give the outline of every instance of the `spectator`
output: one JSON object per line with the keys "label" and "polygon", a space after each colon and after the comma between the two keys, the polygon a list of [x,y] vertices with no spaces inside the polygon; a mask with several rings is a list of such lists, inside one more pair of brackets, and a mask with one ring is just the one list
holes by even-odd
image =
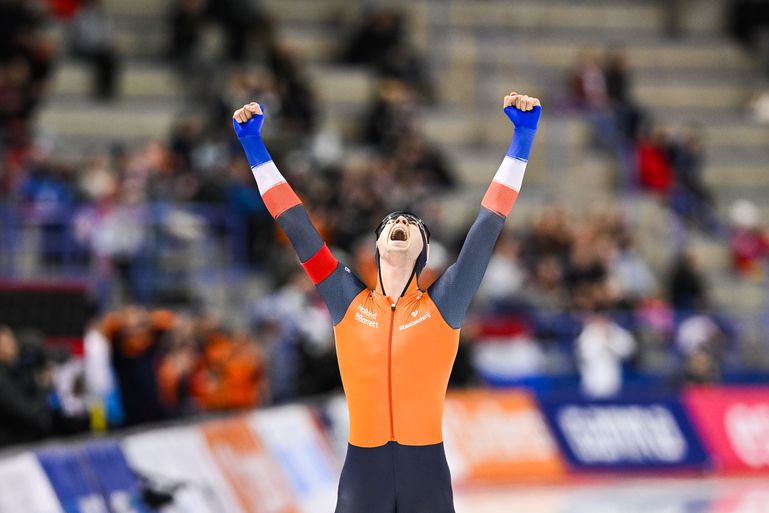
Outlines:
{"label": "spectator", "polygon": [[390,52],[404,43],[404,19],[402,14],[393,9],[382,8],[373,10],[366,14],[361,25],[356,30],[348,42],[345,48],[343,60],[351,64],[363,64],[378,67]]}
{"label": "spectator", "polygon": [[696,313],[689,316],[680,323],[677,331],[675,343],[681,353],[687,357],[699,352],[704,352],[714,357],[720,355],[723,338],[723,333],[717,324],[708,316],[702,313]]}
{"label": "spectator", "polygon": [[117,277],[123,297],[126,301],[139,301],[148,299],[138,272],[141,263],[138,257],[146,239],[148,226],[148,211],[140,184],[135,181],[125,180],[121,182],[107,171],[95,170],[100,176],[94,176],[94,182],[91,186],[100,195],[94,203],[85,205],[74,217],[75,237],[89,252],[92,256],[91,264],[98,306],[107,307],[114,293],[112,279]]}
{"label": "spectator", "polygon": [[637,165],[639,176],[639,183],[641,188],[661,198],[666,198],[672,187],[674,178],[673,169],[666,151],[668,142],[665,132],[659,128],[646,127],[641,133],[637,146]]}
{"label": "spectator", "polygon": [[546,312],[557,312],[567,308],[569,304],[570,294],[564,285],[563,278],[563,266],[560,260],[554,255],[546,255],[536,263],[530,282],[524,288],[521,294],[529,308]]}
{"label": "spectator", "polygon": [[253,407],[263,402],[266,396],[266,384],[264,364],[260,347],[255,340],[244,334],[231,335],[220,329],[205,335],[203,353],[198,367],[190,378],[190,392],[203,410],[220,410],[241,409]]}
{"label": "spectator", "polygon": [[730,240],[730,247],[732,255],[732,267],[737,274],[742,277],[759,281],[765,277],[764,265],[769,254],[769,232],[758,225],[759,213],[757,208],[752,202],[743,199],[735,202],[730,209],[730,214],[732,226]]}
{"label": "spectator", "polygon": [[110,426],[122,425],[125,419],[115,372],[112,365],[110,342],[99,328],[99,323],[95,321],[86,330],[84,341],[84,356],[83,360],[85,385],[89,410],[91,414],[91,428],[97,432],[103,432]]}
{"label": "spectator", "polygon": [[[626,52],[622,49],[616,48],[608,52],[604,68],[604,72],[606,84],[606,93],[612,108],[618,132],[617,136],[620,149],[624,151],[624,146],[630,144],[638,138],[638,132],[644,116],[642,111],[637,105],[632,95],[632,70]],[[623,166],[627,164],[620,161]],[[619,156],[624,159],[624,154]]]}
{"label": "spectator", "polygon": [[169,16],[169,31],[171,36],[168,50],[170,58],[178,63],[187,71],[192,71],[190,67],[198,52],[203,29],[206,22],[206,0],[175,0],[171,5]]}
{"label": "spectator", "polygon": [[692,311],[700,308],[704,308],[707,304],[707,299],[705,282],[696,257],[693,251],[685,248],[676,258],[668,278],[669,288],[668,292],[670,302],[675,310]]}
{"label": "spectator", "polygon": [[27,208],[27,215],[39,223],[42,234],[42,257],[47,265],[61,265],[77,256],[76,244],[69,232],[69,222],[76,205],[76,190],[73,183],[70,169],[66,165],[56,163],[46,156],[33,153],[28,160],[28,173],[20,188],[21,197]]}
{"label": "spectator", "polygon": [[395,80],[384,80],[379,83],[376,92],[376,96],[364,122],[365,129],[364,142],[386,151],[395,149],[399,142],[416,132],[415,122],[417,105],[417,99],[412,88],[403,82]]}
{"label": "spectator", "polygon": [[691,125],[679,140],[671,140],[668,151],[669,159],[673,166],[675,179],[675,185],[672,191],[671,203],[674,210],[684,218],[693,222],[698,226],[710,233],[717,234],[721,231],[720,224],[714,212],[715,208],[715,196],[703,180],[704,146],[702,128],[696,125]]}
{"label": "spectator", "polygon": [[620,392],[622,385],[622,362],[632,356],[636,349],[636,344],[631,334],[613,321],[607,315],[600,313],[590,314],[586,321],[583,329],[576,341],[577,362],[580,371],[582,392],[590,398],[599,399],[611,398]]}
{"label": "spectator", "polygon": [[71,31],[72,50],[74,55],[90,64],[93,71],[93,96],[101,100],[109,100],[115,97],[117,92],[117,80],[119,64],[119,55],[114,39],[114,27],[102,0],[83,0],[82,6],[72,21]]}
{"label": "spectator", "polygon": [[400,140],[395,155],[396,164],[398,173],[396,177],[397,182],[403,184],[413,190],[423,189],[425,195],[430,191],[453,188],[456,184],[445,157],[437,147],[430,144],[422,133],[414,133],[409,137],[405,137]]}
{"label": "spectator", "polygon": [[68,19],[74,16],[80,7],[81,0],[47,0],[46,2],[50,7],[52,14],[57,17],[63,19]]}
{"label": "spectator", "polygon": [[47,401],[47,393],[51,384],[49,375],[20,365],[20,347],[12,330],[6,326],[0,326],[0,447],[37,440],[51,434],[52,430],[52,414]]}
{"label": "spectator", "polygon": [[408,84],[425,99],[431,99],[433,95],[432,86],[427,70],[427,65],[407,40],[405,27],[406,23],[405,16],[402,12],[389,8],[378,8],[370,11],[364,18],[362,23],[355,31],[345,46],[342,60],[348,64],[367,65],[376,70],[383,78],[398,80]]}
{"label": "spectator", "polygon": [[272,42],[274,37],[271,19],[262,11],[256,8],[253,2],[246,0],[207,0],[207,15],[221,26],[226,42],[226,56],[230,61],[241,62],[245,58],[253,42],[257,42],[261,47],[266,47]]}
{"label": "spectator", "polygon": [[173,327],[177,317],[169,311],[148,311],[142,307],[128,306],[119,311],[106,315],[99,329],[109,343],[111,350],[111,361],[115,372],[125,414],[126,425],[162,420],[168,416],[168,412],[160,400],[157,370],[161,360],[164,339]]}
{"label": "spectator", "polygon": [[600,303],[609,301],[607,284],[608,272],[605,259],[608,255],[609,250],[602,251],[601,244],[607,240],[593,233],[588,224],[577,231],[565,270],[564,279],[571,296],[571,306],[579,311],[592,311]]}
{"label": "spectator", "polygon": [[506,299],[520,291],[523,286],[525,277],[524,271],[519,261],[519,250],[517,241],[508,234],[503,234],[492,256],[485,274],[478,291],[477,296],[478,300],[498,301]]}
{"label": "spectator", "polygon": [[[272,294],[261,299],[254,305],[252,321],[256,338],[264,347],[270,391],[273,401],[279,402],[295,398],[299,393],[308,395],[328,391],[329,379],[335,380],[335,370],[329,377],[329,371],[321,367],[328,364],[329,356],[334,353],[333,334],[328,323],[328,312],[318,300],[318,295],[303,271],[294,271],[286,284]],[[304,382],[304,375],[299,374],[300,370],[305,371],[312,382]],[[311,384],[317,385],[321,389],[313,389]],[[333,381],[334,386],[339,382]]]}
{"label": "spectator", "polygon": [[623,301],[631,305],[635,305],[644,298],[651,297],[657,288],[657,284],[654,276],[648,265],[638,253],[633,243],[633,239],[630,233],[625,232],[619,237],[616,249],[610,253],[608,268],[608,273],[613,284],[618,288]]}
{"label": "spectator", "polygon": [[201,321],[197,321],[189,315],[178,314],[173,327],[168,333],[163,342],[165,346],[158,357],[157,370],[158,391],[159,399],[168,415],[172,417],[180,416],[197,411],[196,405],[193,404],[191,387],[192,375],[199,361],[199,325],[206,322],[205,316]]}
{"label": "spectator", "polygon": [[269,68],[275,78],[281,104],[283,128],[289,136],[294,134],[309,135],[316,126],[316,103],[314,94],[304,70],[295,53],[286,47],[274,44],[269,47],[267,60]]}
{"label": "spectator", "polygon": [[609,99],[605,74],[599,63],[599,59],[595,52],[587,49],[580,51],[570,77],[571,95],[578,108],[589,111],[602,110],[608,107]]}
{"label": "spectator", "polygon": [[681,322],[677,330],[675,344],[684,358],[683,381],[688,384],[711,384],[720,381],[720,370],[723,353],[724,334],[716,322],[707,315],[699,313],[690,316]]}
{"label": "spectator", "polygon": [[626,54],[622,49],[616,48],[609,51],[606,57],[603,71],[606,91],[606,95],[610,101],[616,105],[628,105],[631,101],[630,95],[631,83],[630,68]]}
{"label": "spectator", "polygon": [[683,376],[683,382],[687,385],[708,385],[720,382],[720,369],[718,364],[713,357],[704,351],[697,351],[686,358]]}

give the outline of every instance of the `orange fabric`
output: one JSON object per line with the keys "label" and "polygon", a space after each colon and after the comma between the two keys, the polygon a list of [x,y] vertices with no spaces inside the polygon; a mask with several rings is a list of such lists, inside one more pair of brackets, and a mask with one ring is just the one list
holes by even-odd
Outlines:
{"label": "orange fabric", "polygon": [[[169,330],[175,321],[175,314],[165,310],[157,310],[146,313],[147,317],[142,317],[143,321],[138,325],[130,325],[126,323],[125,314],[119,311],[107,314],[101,324],[101,331],[111,343],[118,339],[120,343],[120,348],[125,355],[131,357],[138,357],[158,341],[157,332]],[[141,313],[134,313],[133,316],[145,314]]]}
{"label": "orange fabric", "polygon": [[273,217],[276,218],[286,210],[301,203],[301,201],[291,187],[285,182],[281,182],[265,192],[262,198],[267,208]]}
{"label": "orange fabric", "polygon": [[216,333],[209,336],[204,352],[204,358],[191,380],[191,393],[205,409],[213,410],[252,407],[261,402],[266,376],[265,376],[262,356],[252,343],[246,340],[233,340],[221,334]]}
{"label": "orange fabric", "polygon": [[513,207],[518,195],[517,191],[498,182],[492,181],[482,200],[482,205],[488,209],[500,215],[507,216]]}
{"label": "orange fabric", "polygon": [[107,339],[111,339],[121,329],[122,325],[122,320],[117,312],[107,313],[103,319],[101,325],[100,330],[104,335]]}
{"label": "orange fabric", "polygon": [[168,330],[172,327],[175,320],[175,315],[173,312],[166,310],[158,310],[150,312],[151,323],[153,328],[161,330]]}
{"label": "orange fabric", "polygon": [[449,378],[458,347],[459,331],[446,324],[430,297],[412,282],[407,291],[397,302],[395,312],[391,308],[391,300],[376,290],[363,290],[352,302],[344,318],[335,328],[338,359],[350,415],[350,444],[361,447],[378,447],[392,440],[407,445],[431,445],[442,441],[442,427],[443,405]]}

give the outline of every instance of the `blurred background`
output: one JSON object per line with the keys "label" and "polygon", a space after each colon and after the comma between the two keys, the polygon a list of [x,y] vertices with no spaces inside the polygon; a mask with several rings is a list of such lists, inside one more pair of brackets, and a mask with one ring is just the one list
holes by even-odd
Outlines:
{"label": "blurred background", "polygon": [[345,437],[345,413],[329,315],[260,197],[230,122],[232,110],[253,99],[265,106],[265,141],[278,166],[301,197],[334,254],[374,285],[373,231],[384,213],[405,206],[423,216],[433,235],[424,287],[452,263],[513,133],[500,102],[512,90],[542,98],[544,113],[524,184],[463,330],[447,408],[447,444],[457,489],[457,511],[606,512],[769,512],[769,418],[769,2],[762,0],[483,0],[412,0],[408,2],[333,0],[0,0],[0,448],[0,512],[112,511],[331,512]]}

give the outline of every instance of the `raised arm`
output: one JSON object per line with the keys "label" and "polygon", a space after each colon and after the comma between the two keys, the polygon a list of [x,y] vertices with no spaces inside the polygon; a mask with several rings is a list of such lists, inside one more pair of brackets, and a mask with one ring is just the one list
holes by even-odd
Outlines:
{"label": "raised arm", "polygon": [[515,126],[515,132],[507,153],[502,162],[483,198],[478,216],[470,229],[461,249],[457,261],[444,272],[429,289],[429,293],[447,323],[454,328],[460,328],[473,297],[479,287],[505,220],[516,200],[521,187],[525,170],[541,113],[540,100],[528,96],[512,92],[504,98],[503,107],[505,113]]}
{"label": "raised arm", "polygon": [[331,313],[335,325],[341,320],[353,298],[366,287],[345,267],[337,261],[311,222],[302,202],[276,167],[261,138],[261,130],[264,120],[264,115],[259,104],[251,102],[235,112],[233,116],[233,126],[242,145],[258,186],[259,191],[268,210],[286,234],[297,254],[302,265],[324,299]]}

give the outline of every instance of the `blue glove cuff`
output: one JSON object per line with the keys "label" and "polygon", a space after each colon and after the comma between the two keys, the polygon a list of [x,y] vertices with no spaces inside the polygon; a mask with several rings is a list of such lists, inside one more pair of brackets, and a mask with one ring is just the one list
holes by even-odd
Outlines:
{"label": "blue glove cuff", "polygon": [[272,159],[265,146],[262,140],[260,132],[264,119],[263,115],[253,116],[247,123],[240,124],[237,120],[233,119],[233,127],[244,150],[250,166],[253,168],[271,160]]}
{"label": "blue glove cuff", "polygon": [[531,149],[536,133],[536,129],[521,127],[516,127],[512,141],[506,154],[509,157],[521,160],[528,161]]}
{"label": "blue glove cuff", "polygon": [[260,136],[247,136],[239,138],[244,150],[250,166],[253,168],[272,160],[272,158],[268,152]]}

